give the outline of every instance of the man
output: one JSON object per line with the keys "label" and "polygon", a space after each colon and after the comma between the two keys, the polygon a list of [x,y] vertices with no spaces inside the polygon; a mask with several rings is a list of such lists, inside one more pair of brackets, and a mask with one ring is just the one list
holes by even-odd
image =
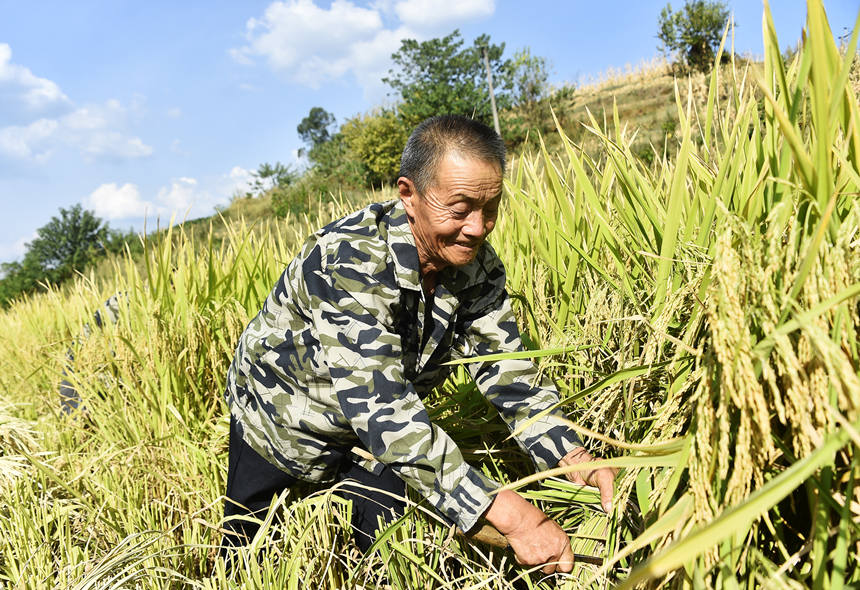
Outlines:
{"label": "man", "polygon": [[[514,491],[495,492],[500,486],[467,464],[449,436],[430,421],[421,400],[449,374],[443,363],[453,358],[521,349],[520,337],[505,289],[504,268],[486,238],[494,228],[501,195],[506,152],[501,138],[486,126],[463,117],[441,116],[425,120],[412,133],[402,154],[398,200],[372,205],[325,227],[309,238],[242,335],[227,380],[227,399],[231,409],[231,440],[225,515],[264,514],[275,494],[304,482],[358,481],[352,494],[356,542],[364,552],[371,545],[379,516],[389,520],[402,512],[405,484],[415,489],[446,519],[468,532],[482,516],[507,537],[520,563],[543,566],[544,573],[572,570],[572,554],[567,536],[558,525]],[[552,382],[540,377],[529,359],[467,365],[482,393],[495,406],[512,429],[559,401]],[[525,428],[517,441],[540,469],[592,460],[558,410]],[[608,469],[597,469],[572,479],[599,486],[605,509],[610,505],[614,474]],[[257,531],[243,519],[227,519],[225,545],[242,543]],[[349,452],[355,445],[376,459],[375,467],[364,465]]]}
{"label": "man", "polygon": [[[72,364],[75,358],[73,349],[78,346],[82,340],[89,338],[93,332],[92,328],[89,323],[84,323],[82,338],[76,341],[74,345],[68,349],[66,355],[67,363],[62,372],[63,377],[59,389],[61,412],[66,415],[70,415],[77,411],[86,411],[86,407],[83,405],[81,397],[74,385],[69,379],[72,375]],[[120,311],[120,303],[125,301],[125,293],[116,293],[106,300],[101,309],[96,311],[93,316],[96,327],[100,329],[104,326],[105,319],[112,324],[116,324],[118,320]]]}

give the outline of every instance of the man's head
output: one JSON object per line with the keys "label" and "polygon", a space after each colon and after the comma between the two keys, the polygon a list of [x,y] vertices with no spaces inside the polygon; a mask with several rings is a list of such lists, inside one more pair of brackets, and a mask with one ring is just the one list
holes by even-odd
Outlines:
{"label": "man's head", "polygon": [[434,183],[438,166],[445,155],[450,152],[456,152],[463,158],[480,160],[494,164],[499,168],[500,174],[504,176],[506,152],[503,140],[494,130],[477,121],[459,115],[441,115],[426,119],[415,128],[408,139],[402,154],[399,176],[412,180],[419,194],[423,194]]}
{"label": "man's head", "polygon": [[481,123],[457,116],[439,116],[424,121],[412,133],[403,152],[398,187],[418,250],[422,274],[436,272],[447,266],[466,264],[476,257],[479,248],[494,227],[501,197],[505,148],[500,137]]}

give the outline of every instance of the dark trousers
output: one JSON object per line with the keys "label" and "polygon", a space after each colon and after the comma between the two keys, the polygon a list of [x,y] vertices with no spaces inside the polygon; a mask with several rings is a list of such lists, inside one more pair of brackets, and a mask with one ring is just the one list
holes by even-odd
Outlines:
{"label": "dark trousers", "polygon": [[[227,530],[222,541],[222,555],[230,548],[248,544],[259,529],[259,524],[245,520],[228,518],[234,516],[251,516],[260,521],[264,518],[273,498],[288,488],[306,490],[311,490],[312,486],[296,479],[273,465],[250,447],[242,438],[233,418],[231,418],[227,487],[224,513],[226,520],[223,527]],[[391,522],[405,512],[405,483],[386,465],[380,475],[375,475],[345,458],[335,480],[344,483],[335,493],[353,503],[351,523],[355,540],[361,551],[366,552],[373,543],[380,516],[386,522]]]}
{"label": "dark trousers", "polygon": [[[81,399],[74,386],[67,379],[63,379],[60,384],[59,392],[60,396],[60,406],[63,414],[68,415],[81,407]],[[63,376],[68,375],[64,369]]]}

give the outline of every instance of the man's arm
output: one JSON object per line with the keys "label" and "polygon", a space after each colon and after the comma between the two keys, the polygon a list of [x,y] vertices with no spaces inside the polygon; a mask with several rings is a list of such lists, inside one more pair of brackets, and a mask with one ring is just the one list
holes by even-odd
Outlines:
{"label": "man's arm", "polygon": [[[467,364],[468,368],[480,390],[499,412],[512,431],[516,431],[540,413],[557,405],[559,398],[556,388],[548,377],[540,375],[531,359],[514,359],[500,361]],[[523,350],[518,327],[506,292],[501,290],[499,296],[480,314],[465,323],[466,338],[473,355],[478,356]],[[556,467],[561,459],[582,445],[580,438],[569,426],[566,416],[561,409],[554,409],[546,415],[526,426],[516,437],[518,444],[530,455],[538,471]]]}

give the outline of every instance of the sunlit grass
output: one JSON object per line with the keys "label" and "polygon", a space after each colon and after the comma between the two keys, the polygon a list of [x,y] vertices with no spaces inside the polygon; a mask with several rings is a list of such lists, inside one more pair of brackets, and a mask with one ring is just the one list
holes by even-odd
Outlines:
{"label": "sunlit grass", "polygon": [[[594,117],[589,134],[603,147],[598,158],[559,132],[560,151],[541,150],[517,160],[506,180],[507,198],[492,242],[503,259],[531,354],[558,382],[564,405],[594,450],[621,468],[612,515],[603,514],[593,491],[538,473],[508,438],[507,429],[460,370],[429,402],[431,417],[454,437],[471,463],[537,502],[570,533],[575,552],[604,557],[604,567],[581,563],[565,580],[547,580],[516,565],[511,554],[464,540],[419,503],[380,539],[377,551],[363,559],[347,538],[349,506],[325,491],[292,504],[287,496],[275,502],[290,518],[269,522],[230,574],[216,557],[226,473],[227,412],[221,395],[237,338],[307,234],[358,205],[333,199],[308,217],[220,224],[217,230],[172,228],[163,240],[149,242],[143,263],[123,258],[69,289],[24,299],[0,316],[0,586],[12,588],[306,588],[370,587],[421,588],[604,588],[612,584],[708,588],[771,586],[837,588],[860,583],[860,489],[856,484],[860,421],[860,282],[860,110],[849,80],[856,38],[839,54],[819,2],[810,2],[806,44],[792,63],[783,64],[769,18],[764,25],[766,56],[760,72],[739,67],[714,72],[705,108],[697,108],[678,79],[678,153],[645,166],[632,150],[632,138],[615,112]],[[124,294],[118,323],[86,331],[94,310],[116,292]],[[57,390],[66,367],[87,411],[62,415]],[[392,197],[387,194],[366,195],[367,202]]]}

